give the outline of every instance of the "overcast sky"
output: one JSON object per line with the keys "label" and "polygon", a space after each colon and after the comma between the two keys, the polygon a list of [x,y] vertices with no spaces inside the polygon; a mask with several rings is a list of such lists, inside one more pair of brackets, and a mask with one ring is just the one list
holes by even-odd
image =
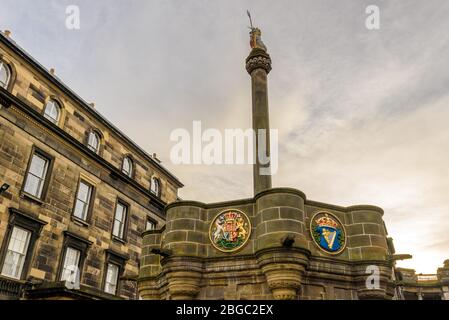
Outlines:
{"label": "overcast sky", "polygon": [[[279,171],[273,178],[273,186],[290,186],[300,189],[311,199],[340,205],[371,204],[383,207],[389,235],[394,238],[397,253],[410,253],[415,257],[398,265],[414,268],[419,272],[432,273],[449,257],[449,31],[449,4],[448,0],[412,1],[315,1],[252,1],[98,0],[92,1],[0,0],[0,29],[11,29],[13,39],[46,67],[53,67],[62,80],[88,102],[95,102],[96,109],[150,153],[156,152],[165,165],[186,185],[179,193],[182,198],[211,202],[252,196],[252,166],[224,166],[172,165],[168,154],[174,143],[169,140],[170,132],[178,127],[192,131],[192,121],[200,119],[204,128],[248,128],[251,124],[250,79],[244,68],[244,60],[249,52],[246,9],[250,9],[273,61],[273,69],[269,76],[270,126],[279,130]],[[66,5],[80,6],[81,30],[69,30],[65,27]],[[365,7],[371,3],[380,7],[380,30],[367,30]]]}

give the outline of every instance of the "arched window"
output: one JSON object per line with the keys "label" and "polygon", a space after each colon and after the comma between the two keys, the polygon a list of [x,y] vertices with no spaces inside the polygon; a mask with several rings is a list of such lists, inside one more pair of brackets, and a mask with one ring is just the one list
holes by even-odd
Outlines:
{"label": "arched window", "polygon": [[154,176],[151,180],[151,188],[150,188],[152,193],[159,197],[160,195],[160,180],[155,177]]}
{"label": "arched window", "polygon": [[123,160],[122,167],[122,173],[123,173],[129,177],[132,177],[133,169],[133,164],[131,159],[127,156],[125,156]]}
{"label": "arched window", "polygon": [[6,89],[9,83],[11,72],[9,67],[4,61],[0,60],[0,86]]}
{"label": "arched window", "polygon": [[61,108],[58,102],[54,100],[50,100],[46,103],[44,111],[44,117],[56,124],[58,123],[60,117],[61,109]]}
{"label": "arched window", "polygon": [[100,144],[100,138],[98,134],[94,131],[91,131],[89,134],[88,139],[88,143],[87,147],[92,151],[96,153],[98,153]]}

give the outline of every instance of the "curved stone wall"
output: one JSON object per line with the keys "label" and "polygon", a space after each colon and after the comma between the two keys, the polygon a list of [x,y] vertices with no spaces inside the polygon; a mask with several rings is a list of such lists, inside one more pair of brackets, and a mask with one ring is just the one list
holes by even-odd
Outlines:
{"label": "curved stone wall", "polygon": [[[308,200],[301,191],[290,188],[273,188],[261,192],[253,198],[212,204],[190,201],[178,201],[167,206],[165,210],[167,219],[164,230],[143,233],[144,243],[139,283],[140,293],[144,299],[157,298],[184,299],[247,299],[252,297],[260,299],[337,299],[392,298],[391,269],[382,209],[367,205],[343,207]],[[237,209],[245,213],[252,226],[250,238],[242,248],[234,252],[222,252],[213,246],[209,237],[209,228],[216,215],[228,209]],[[332,255],[319,248],[312,238],[310,231],[310,220],[316,212],[327,212],[337,217],[344,227],[346,235],[346,247],[342,252]],[[380,288],[366,288],[367,271],[373,265],[379,268]],[[160,250],[159,254],[152,253],[151,248]]]}

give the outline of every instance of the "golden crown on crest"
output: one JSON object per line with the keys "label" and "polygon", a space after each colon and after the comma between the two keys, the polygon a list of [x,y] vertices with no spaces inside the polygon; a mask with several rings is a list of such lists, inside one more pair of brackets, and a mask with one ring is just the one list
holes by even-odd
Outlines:
{"label": "golden crown on crest", "polygon": [[226,221],[234,220],[236,219],[238,214],[235,212],[231,211],[226,213],[225,212],[224,218],[225,216]]}
{"label": "golden crown on crest", "polygon": [[326,214],[327,215],[323,216],[316,220],[316,222],[319,226],[324,227],[329,227],[336,228],[338,227],[338,223],[333,219]]}

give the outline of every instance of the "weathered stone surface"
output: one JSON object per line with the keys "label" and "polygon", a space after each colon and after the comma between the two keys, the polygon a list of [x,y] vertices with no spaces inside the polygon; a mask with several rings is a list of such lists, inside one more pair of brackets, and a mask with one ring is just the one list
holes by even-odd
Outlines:
{"label": "weathered stone surface", "polygon": [[[365,267],[373,261],[387,263],[386,256],[385,235],[379,234],[380,228],[378,223],[372,223],[382,217],[379,212],[363,211],[348,213],[345,208],[313,202],[311,206],[305,203],[300,191],[274,189],[253,198],[253,205],[242,205],[236,200],[229,207],[225,203],[221,206],[197,203],[197,208],[191,203],[187,206],[181,203],[177,204],[180,208],[172,212],[205,212],[194,219],[192,214],[186,219],[177,214],[169,215],[174,219],[168,219],[162,242],[163,247],[172,250],[172,256],[185,265],[185,272],[189,272],[189,259],[196,256],[201,262],[201,286],[187,291],[185,298],[208,299],[353,299],[380,294],[372,292],[362,292],[358,286],[359,276],[366,280]],[[209,237],[209,228],[213,218],[220,212],[232,208],[241,210],[247,214],[253,226],[250,239],[242,249],[232,253],[225,253],[218,250],[211,245]],[[338,255],[327,254],[318,248],[311,238],[309,227],[311,217],[317,212],[328,211],[337,216],[342,222],[347,232],[347,247]],[[151,265],[151,271],[160,270],[160,273],[141,280],[145,283],[140,292],[144,298],[170,298],[170,293],[165,294],[170,283],[170,271],[163,262],[161,268],[157,270],[155,264]],[[282,240],[288,235],[294,240],[290,247],[284,247]],[[387,288],[381,292],[384,298],[390,297]],[[177,270],[177,281],[182,281],[182,277]],[[359,215],[358,219],[353,219],[353,214]],[[143,261],[142,266],[143,270],[147,270]],[[172,205],[168,211],[174,210]]]}
{"label": "weathered stone surface", "polygon": [[[124,266],[124,274],[129,275],[137,275],[141,251],[145,252],[144,262],[154,271],[159,260],[150,254],[150,244],[160,246],[160,236],[149,235],[142,241],[141,233],[145,230],[148,217],[154,221],[159,229],[165,224],[164,216],[150,205],[149,180],[156,175],[161,181],[161,200],[168,203],[177,200],[177,184],[129,141],[119,134],[101,118],[95,115],[69,96],[58,85],[50,85],[48,80],[25,60],[1,43],[0,48],[0,56],[14,68],[14,79],[10,92],[24,102],[29,108],[24,110],[14,104],[9,108],[0,108],[0,182],[10,184],[8,192],[0,197],[0,238],[4,242],[9,218],[8,208],[15,208],[32,215],[46,223],[30,254],[32,258],[25,278],[40,279],[50,282],[57,282],[63,251],[64,231],[68,230],[93,243],[89,246],[82,268],[81,284],[103,291],[103,281],[106,263],[106,250],[113,248],[118,253],[129,257]],[[37,201],[23,195],[22,191],[29,161],[34,147],[46,153],[53,159],[47,175],[48,187],[44,192],[41,200]],[[72,217],[79,179],[85,179],[95,187],[91,219],[87,224],[77,224]],[[116,242],[111,235],[117,198],[125,201],[129,206],[125,242]],[[55,97],[61,105],[61,114],[58,123],[46,125],[43,116],[36,121],[31,115],[33,111],[43,115],[45,103],[51,97]],[[133,180],[144,189],[140,190],[126,180],[113,178],[108,165],[120,171],[124,155],[128,155],[133,159],[134,167]],[[105,162],[99,161],[85,153],[86,133],[93,128],[102,133],[100,155]],[[127,281],[121,281],[121,290],[118,294],[126,298],[137,298],[135,285]],[[83,145],[80,146],[60,134],[61,130]]]}

